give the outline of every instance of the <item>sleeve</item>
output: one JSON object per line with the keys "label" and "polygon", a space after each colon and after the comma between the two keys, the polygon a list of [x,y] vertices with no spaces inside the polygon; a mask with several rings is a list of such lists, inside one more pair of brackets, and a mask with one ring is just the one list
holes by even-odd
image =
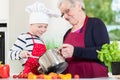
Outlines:
{"label": "sleeve", "polygon": [[20,60],[21,59],[19,55],[20,55],[21,51],[25,48],[26,44],[25,35],[21,34],[22,35],[18,36],[17,40],[15,42],[12,47],[13,48],[10,48],[9,52],[8,52],[10,56],[10,59],[13,60]]}
{"label": "sleeve", "polygon": [[[98,56],[97,58],[98,54],[96,51],[96,50],[100,50],[103,44],[107,43],[111,43],[110,42],[107,30],[105,25],[100,19],[96,19],[93,26],[92,31],[92,36],[86,36],[89,37],[93,37],[93,40],[94,44],[93,42],[94,46],[92,47],[88,47],[82,48],[78,47],[74,47],[74,52],[73,56],[81,58],[84,58],[94,60],[98,60]],[[88,37],[87,39],[89,39]]]}

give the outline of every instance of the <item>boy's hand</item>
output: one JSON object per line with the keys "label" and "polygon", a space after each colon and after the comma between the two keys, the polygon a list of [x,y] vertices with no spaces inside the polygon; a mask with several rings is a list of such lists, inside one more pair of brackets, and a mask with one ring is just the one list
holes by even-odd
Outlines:
{"label": "boy's hand", "polygon": [[22,58],[26,58],[30,56],[31,56],[30,52],[26,51],[22,51],[20,54],[21,59]]}

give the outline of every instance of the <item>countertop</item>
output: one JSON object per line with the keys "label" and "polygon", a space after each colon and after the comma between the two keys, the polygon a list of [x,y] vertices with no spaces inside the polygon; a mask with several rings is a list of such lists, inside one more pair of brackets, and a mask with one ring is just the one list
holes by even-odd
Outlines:
{"label": "countertop", "polygon": [[[95,78],[83,78],[77,79],[78,80],[120,80],[120,75],[113,75],[109,77],[105,77]],[[29,79],[17,78],[13,78],[13,76],[8,77],[10,78],[0,78],[0,80],[29,80]],[[76,79],[66,79],[69,80],[76,80]],[[33,79],[36,80],[42,80],[40,79]],[[62,80],[63,79],[59,79],[57,80]],[[42,79],[45,80],[47,79]],[[56,80],[58,79],[54,79]],[[31,80],[32,79],[30,79],[30,80]],[[51,78],[51,80],[52,80],[52,79]]]}
{"label": "countertop", "polygon": [[[82,78],[76,80],[119,80],[120,80],[120,78],[112,77],[107,77],[109,78],[103,77],[99,78]],[[15,78],[9,77],[11,78],[0,78],[0,80],[29,80],[29,79],[25,79],[19,78],[21,79]],[[36,80],[41,80],[39,79],[33,79]],[[71,80],[75,80],[77,79],[70,79]],[[47,79],[42,79],[45,80]],[[57,80],[56,78],[55,80]],[[30,80],[31,80],[32,79],[30,79]],[[52,80],[52,79],[51,78],[51,80]],[[59,79],[58,78],[58,80],[59,80]],[[69,80],[69,79],[68,79],[68,80]]]}

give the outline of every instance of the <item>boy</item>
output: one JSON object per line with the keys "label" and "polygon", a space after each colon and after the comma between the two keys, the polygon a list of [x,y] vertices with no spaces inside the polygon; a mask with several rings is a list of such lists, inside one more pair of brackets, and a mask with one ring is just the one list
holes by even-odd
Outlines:
{"label": "boy", "polygon": [[30,12],[30,18],[29,22],[30,26],[29,25],[30,30],[26,33],[23,33],[19,36],[18,37],[12,48],[11,48],[9,52],[11,60],[18,60],[22,61],[24,67],[24,71],[23,69],[22,74],[29,74],[27,73],[31,72],[35,74],[39,74],[38,70],[36,69],[41,65],[38,62],[38,58],[45,53],[46,49],[46,47],[44,43],[40,37],[42,36],[42,34],[46,32],[49,20],[52,17],[58,17],[58,14],[57,14],[51,10],[46,8],[43,3],[36,2],[35,3],[27,7],[26,10],[29,14]]}

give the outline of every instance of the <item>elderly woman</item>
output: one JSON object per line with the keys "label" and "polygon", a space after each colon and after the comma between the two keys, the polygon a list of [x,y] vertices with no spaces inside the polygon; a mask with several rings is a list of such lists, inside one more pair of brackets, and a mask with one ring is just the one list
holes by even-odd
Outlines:
{"label": "elderly woman", "polygon": [[64,36],[64,38],[61,53],[66,59],[68,63],[68,68],[63,72],[66,73],[71,73],[72,75],[79,74],[80,77],[83,78],[88,78],[103,77],[107,77],[108,75],[108,70],[104,63],[103,63],[97,58],[98,52],[97,54],[96,50],[100,50],[102,45],[110,42],[107,30],[105,25],[100,19],[96,18],[92,18],[87,16],[85,12],[85,6],[83,0],[61,0],[58,5],[60,10],[62,14],[61,17],[62,17],[69,22],[72,26],[73,27],[69,29]]}

